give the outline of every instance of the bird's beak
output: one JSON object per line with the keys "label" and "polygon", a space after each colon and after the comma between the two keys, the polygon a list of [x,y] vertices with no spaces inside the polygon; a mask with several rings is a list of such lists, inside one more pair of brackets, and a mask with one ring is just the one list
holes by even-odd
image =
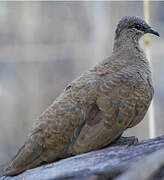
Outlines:
{"label": "bird's beak", "polygon": [[148,33],[150,33],[160,37],[160,34],[157,32],[159,31],[157,31],[151,27],[147,29],[146,28],[145,34]]}

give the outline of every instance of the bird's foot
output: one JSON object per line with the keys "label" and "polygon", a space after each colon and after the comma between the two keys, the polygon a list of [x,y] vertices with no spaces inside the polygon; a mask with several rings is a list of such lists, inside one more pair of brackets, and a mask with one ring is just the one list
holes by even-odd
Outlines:
{"label": "bird's foot", "polygon": [[139,141],[137,137],[133,136],[129,137],[125,137],[121,136],[115,140],[111,145],[111,146],[122,145],[129,145],[127,146],[138,144]]}

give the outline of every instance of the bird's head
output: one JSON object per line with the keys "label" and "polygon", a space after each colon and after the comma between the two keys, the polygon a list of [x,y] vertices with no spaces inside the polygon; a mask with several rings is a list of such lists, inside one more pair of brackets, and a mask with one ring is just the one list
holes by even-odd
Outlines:
{"label": "bird's head", "polygon": [[149,33],[153,34],[157,36],[160,36],[158,32],[147,24],[142,18],[134,16],[125,16],[120,20],[118,24],[115,32],[116,34],[115,39],[122,38],[124,39],[122,40],[126,40],[130,39],[134,41],[138,42],[139,40],[144,34]]}

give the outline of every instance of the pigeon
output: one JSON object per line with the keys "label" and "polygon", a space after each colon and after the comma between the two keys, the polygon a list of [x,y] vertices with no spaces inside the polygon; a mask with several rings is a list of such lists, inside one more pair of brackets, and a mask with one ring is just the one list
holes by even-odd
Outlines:
{"label": "pigeon", "polygon": [[136,125],[141,121],[142,121],[150,105],[154,93],[152,83],[151,72],[148,61],[144,52],[139,44],[139,40],[144,34],[149,33],[160,36],[158,32],[146,23],[142,18],[133,16],[124,16],[119,22],[116,28],[112,55],[91,68],[80,76],[71,82],[48,108],[40,115],[29,134],[27,139],[24,144],[12,159],[1,168],[0,172],[0,176],[12,176],[17,175],[29,169],[34,168],[43,164],[57,161],[64,158],[102,148],[110,144],[120,137],[125,130]]}

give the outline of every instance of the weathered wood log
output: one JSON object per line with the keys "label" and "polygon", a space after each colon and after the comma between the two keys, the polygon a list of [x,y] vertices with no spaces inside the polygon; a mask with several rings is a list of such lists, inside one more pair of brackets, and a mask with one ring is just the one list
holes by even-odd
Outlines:
{"label": "weathered wood log", "polygon": [[133,137],[122,137],[110,146],[103,149],[79,155],[58,161],[51,164],[44,165],[40,167],[26,171],[18,176],[10,177],[1,177],[0,180],[22,180],[26,179],[44,180],[103,180],[111,179],[122,180],[157,180],[164,179],[164,136],[153,139],[145,140],[138,143],[137,138]]}

